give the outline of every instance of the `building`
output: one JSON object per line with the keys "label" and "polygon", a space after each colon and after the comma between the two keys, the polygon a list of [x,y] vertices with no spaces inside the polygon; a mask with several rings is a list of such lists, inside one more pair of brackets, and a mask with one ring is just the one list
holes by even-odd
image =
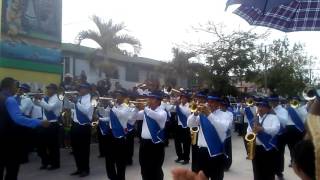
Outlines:
{"label": "building", "polygon": [[[80,75],[83,70],[87,76],[87,81],[91,83],[95,83],[100,80],[105,78],[105,74],[98,68],[90,64],[90,60],[91,56],[90,55],[94,54],[95,58],[101,61],[106,61],[110,62],[115,65],[115,71],[111,77],[111,83],[119,82],[124,88],[130,89],[138,83],[142,83],[148,79],[158,79],[161,84],[165,84],[165,74],[161,73],[157,71],[157,66],[160,66],[164,62],[147,58],[134,56],[134,57],[118,54],[110,53],[106,56],[100,53],[93,48],[67,43],[62,44],[61,51],[62,49],[64,75],[70,73],[75,77]],[[181,77],[177,77],[177,87],[187,87],[187,79]]]}
{"label": "building", "polygon": [[21,1],[11,0],[1,0],[0,4],[2,5],[0,22],[1,26],[0,57],[0,79],[9,76],[14,78],[22,82],[26,82],[30,84],[34,90],[38,88],[42,88],[49,83],[59,83],[61,79],[62,69],[60,48],[61,42],[61,18],[62,14],[61,9],[61,0],[44,0],[40,1],[26,0]]}

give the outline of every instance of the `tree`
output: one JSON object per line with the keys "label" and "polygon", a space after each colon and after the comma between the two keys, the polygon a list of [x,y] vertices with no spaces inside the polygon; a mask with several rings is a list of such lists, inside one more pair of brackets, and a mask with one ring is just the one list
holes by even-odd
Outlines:
{"label": "tree", "polygon": [[[139,53],[141,46],[140,41],[134,37],[122,32],[126,30],[126,26],[122,23],[118,24],[114,23],[111,18],[109,21],[105,21],[99,17],[94,14],[91,18],[98,30],[91,30],[91,29],[80,31],[77,37],[77,40],[80,45],[83,40],[87,39],[95,41],[99,45],[101,49],[95,52],[93,56],[95,56],[97,52],[102,52],[106,58],[109,52],[119,53],[121,54],[128,55],[132,54],[129,51],[121,49],[120,46],[124,44],[132,46],[135,54]],[[106,72],[114,70],[114,66],[109,62],[104,61],[103,64],[108,64],[101,66],[107,68],[102,70]],[[96,58],[92,58],[92,64],[96,66],[102,64]]]}
{"label": "tree", "polygon": [[307,55],[303,45],[298,43],[291,45],[287,37],[283,39],[274,40],[272,44],[268,45],[261,44],[257,49],[257,53],[258,55],[256,59],[257,68],[255,77],[251,79],[263,87],[265,82],[265,75],[267,79],[267,87],[270,91],[281,95],[286,96],[300,95],[302,91],[310,80],[308,76],[308,72],[306,69],[306,65],[314,59]]}
{"label": "tree", "polygon": [[257,40],[267,37],[267,33],[262,34],[260,35],[251,31],[244,31],[240,30],[227,33],[226,29],[222,26],[217,25],[210,21],[207,25],[196,28],[196,31],[204,32],[210,35],[213,40],[209,42],[202,44],[198,46],[196,51],[200,54],[205,57],[206,62],[209,67],[211,75],[211,84],[217,92],[224,94],[236,94],[236,89],[231,84],[231,76],[235,77],[240,82],[244,79],[245,75],[255,69],[255,48]]}
{"label": "tree", "polygon": [[122,23],[118,24],[114,23],[111,18],[108,22],[103,20],[99,17],[95,15],[93,15],[91,19],[97,27],[98,31],[94,30],[86,30],[80,31],[77,37],[77,39],[79,43],[80,44],[83,40],[88,39],[95,41],[100,46],[104,53],[106,53],[109,51],[124,54],[130,54],[128,51],[120,49],[119,45],[126,44],[131,45],[134,49],[134,53],[139,53],[141,46],[140,41],[134,37],[127,34],[123,34],[120,32],[125,31],[126,26]]}

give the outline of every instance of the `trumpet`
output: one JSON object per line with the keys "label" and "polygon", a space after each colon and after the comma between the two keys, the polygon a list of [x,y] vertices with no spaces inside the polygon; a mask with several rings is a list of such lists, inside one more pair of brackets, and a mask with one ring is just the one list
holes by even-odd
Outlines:
{"label": "trumpet", "polygon": [[78,95],[78,91],[61,91],[56,95],[58,95],[58,99],[61,101],[63,101],[67,95],[67,97]]}
{"label": "trumpet", "polygon": [[298,108],[300,106],[300,102],[298,100],[294,99],[290,101],[290,106],[293,108]]}
{"label": "trumpet", "polygon": [[110,106],[114,106],[116,101],[116,99],[109,97],[95,97],[91,99],[91,104],[93,107],[97,107],[103,102],[108,102]]}
{"label": "trumpet", "polygon": [[303,90],[302,94],[303,98],[308,101],[312,101],[312,100],[316,99],[317,95],[316,97],[316,89],[313,87],[307,87]]}
{"label": "trumpet", "polygon": [[253,98],[248,98],[246,101],[246,105],[248,106],[252,106],[256,103],[255,102]]}
{"label": "trumpet", "polygon": [[46,93],[32,92],[28,92],[30,93],[25,93],[26,96],[33,98],[33,97],[36,98],[40,96],[44,96],[45,94]]}

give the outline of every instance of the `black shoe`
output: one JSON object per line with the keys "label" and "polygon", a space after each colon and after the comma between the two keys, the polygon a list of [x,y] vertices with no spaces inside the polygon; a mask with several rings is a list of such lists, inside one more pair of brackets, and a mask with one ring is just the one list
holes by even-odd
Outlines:
{"label": "black shoe", "polygon": [[183,160],[179,158],[174,161],[177,163],[179,163]]}
{"label": "black shoe", "polygon": [[43,165],[38,169],[42,170],[47,169],[47,165]]}
{"label": "black shoe", "polygon": [[292,164],[291,162],[288,166],[288,167],[292,168]]}
{"label": "black shoe", "polygon": [[79,177],[85,177],[89,175],[89,173],[87,172],[83,172],[81,173],[80,173]]}
{"label": "black shoe", "polygon": [[190,163],[189,162],[188,160],[183,160],[185,161],[181,162],[182,165],[186,165]]}
{"label": "black shoe", "polygon": [[76,171],[70,174],[72,176],[80,175],[82,173],[80,171]]}
{"label": "black shoe", "polygon": [[60,166],[50,166],[46,169],[49,170],[55,170],[60,168]]}

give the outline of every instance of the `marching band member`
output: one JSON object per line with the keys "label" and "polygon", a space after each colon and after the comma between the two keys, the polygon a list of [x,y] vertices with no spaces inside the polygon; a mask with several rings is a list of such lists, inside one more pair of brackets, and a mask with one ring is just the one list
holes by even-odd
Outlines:
{"label": "marching band member", "polygon": [[[197,144],[196,142],[196,144],[192,144],[192,161],[191,168],[193,172],[197,172],[199,171],[198,164],[198,157],[197,159],[198,153],[198,148],[199,148]],[[195,97],[195,101],[199,104],[197,105],[205,105],[206,103],[207,97],[205,92],[198,92]],[[190,116],[188,118],[193,115],[194,114],[190,114]],[[198,136],[195,138],[198,139]]]}
{"label": "marching band member", "polygon": [[165,146],[168,147],[169,143],[169,134],[170,126],[172,122],[170,122],[171,116],[171,112],[174,108],[175,107],[174,105],[170,103],[170,96],[168,94],[164,94],[164,95],[163,99],[161,103],[161,107],[167,114],[167,119],[165,127],[165,138],[166,136],[165,142]]}
{"label": "marching band member", "polygon": [[[163,180],[164,175],[163,172],[162,167],[164,160],[165,153],[164,138],[164,134],[163,130],[165,126],[167,115],[165,111],[160,107],[163,95],[162,91],[152,91],[148,96],[148,106],[146,107],[137,114],[138,119],[143,119],[142,131],[141,136],[142,137],[140,145],[139,156],[139,160],[141,168],[142,180]],[[138,109],[143,109],[142,107]]]}
{"label": "marching band member", "polygon": [[125,180],[125,173],[127,162],[128,153],[127,146],[126,137],[128,129],[127,128],[128,121],[132,119],[135,113],[134,109],[129,107],[129,105],[124,101],[127,97],[127,92],[120,89],[115,92],[116,96],[116,102],[115,106],[111,109],[109,114],[110,116],[110,128],[113,136],[111,146],[106,148],[111,148],[110,153],[106,155],[106,159],[108,166],[107,172],[110,179],[114,179]]}
{"label": "marching band member", "polygon": [[188,127],[195,127],[199,126],[200,128],[199,130],[198,141],[197,143],[199,147],[198,152],[198,165],[199,171],[202,170],[206,176],[211,179],[218,180],[222,180],[224,176],[224,157],[225,159],[224,150],[224,142],[226,137],[226,133],[228,129],[229,123],[223,119],[219,108],[220,104],[220,98],[213,96],[208,96],[208,105],[200,109],[200,113],[198,112],[195,113],[188,118]]}
{"label": "marching band member", "polygon": [[284,159],[285,147],[284,132],[286,124],[286,123],[288,120],[288,113],[286,109],[282,107],[281,103],[280,105],[280,100],[278,95],[273,95],[269,97],[269,100],[271,107],[278,118],[280,122],[280,129],[278,135],[277,150],[278,148],[277,154],[276,161],[276,174],[279,180],[284,179],[283,177],[284,165]]}
{"label": "marching band member", "polygon": [[191,141],[190,130],[187,125],[187,119],[191,113],[189,108],[189,104],[188,102],[190,97],[188,93],[186,92],[182,92],[180,96],[180,102],[177,102],[176,108],[176,112],[178,120],[178,125],[176,131],[175,143],[175,147],[176,153],[178,157],[175,161],[177,163],[188,164],[190,159],[190,149]]}
{"label": "marching band member", "polygon": [[70,96],[68,101],[64,102],[66,106],[72,108],[73,125],[72,125],[70,133],[71,139],[71,144],[76,164],[77,170],[71,174],[72,176],[77,175],[81,177],[85,177],[89,175],[90,171],[89,164],[90,149],[91,135],[91,123],[94,109],[91,103],[91,99],[90,90],[91,87],[89,83],[82,83],[79,87],[79,97],[77,98]]}
{"label": "marching band member", "polygon": [[26,117],[30,117],[31,115],[32,110],[33,106],[33,103],[30,97],[27,96],[26,93],[29,93],[31,88],[30,87],[28,84],[21,84],[19,87],[16,97],[16,99],[19,105],[19,107],[21,111]]}
{"label": "marching band member", "polygon": [[232,112],[228,110],[228,108],[230,105],[229,101],[227,98],[223,98],[225,99],[222,99],[220,109],[221,107],[221,111],[220,111],[222,119],[223,120],[228,124],[228,129],[226,133],[226,137],[224,145],[226,158],[225,159],[225,169],[227,172],[230,168],[232,163],[232,134],[231,136],[232,129],[232,125],[234,117]]}
{"label": "marching band member", "polygon": [[242,133],[244,145],[246,149],[246,150],[248,154],[246,142],[245,140],[245,136],[247,132],[248,125],[248,121],[247,112],[251,114],[255,117],[257,116],[257,108],[254,102],[256,99],[252,96],[247,98],[246,97],[246,102],[243,106],[241,110],[242,115],[243,113],[244,119],[244,123],[242,128]]}
{"label": "marching band member", "polygon": [[[306,122],[308,112],[307,111],[307,105],[301,105],[301,103],[300,104],[298,107],[294,108],[289,105],[287,108],[288,116],[287,122],[285,124],[285,131],[283,135],[285,140],[285,145],[288,145],[289,150],[291,159],[292,159],[294,146],[300,141],[302,140],[305,134],[305,120]],[[299,102],[301,102],[300,99],[299,97],[292,97],[291,100],[295,100]]]}
{"label": "marching band member", "polygon": [[247,133],[254,133],[257,135],[255,151],[255,156],[252,161],[254,180],[275,180],[276,151],[274,141],[280,129],[280,123],[277,117],[272,111],[271,107],[267,99],[261,99],[257,104],[257,112],[259,116],[255,119],[252,113],[246,111],[249,124],[247,129]]}
{"label": "marching band member", "polygon": [[60,116],[62,109],[62,101],[60,101],[57,95],[58,86],[55,84],[50,84],[46,86],[47,92],[47,96],[43,98],[43,99],[39,101],[35,100],[35,104],[43,108],[43,116],[44,120],[50,121],[50,126],[47,128],[41,130],[40,138],[41,146],[39,149],[39,154],[42,160],[42,166],[39,168],[42,169],[54,170],[60,168],[60,153],[59,132],[60,126],[58,122],[60,118]]}
{"label": "marching band member", "polygon": [[[31,115],[33,107],[33,103],[31,99],[26,93],[29,93],[31,88],[28,84],[20,84],[17,94],[15,97],[19,105],[19,107],[24,116],[28,117],[29,119],[31,116]],[[21,140],[22,148],[24,152],[24,154],[22,162],[25,163],[29,161],[28,155],[29,157],[29,152],[31,152],[33,147],[34,137],[32,137],[34,132],[32,129],[25,127],[20,126],[20,133],[24,135],[21,138]]]}
{"label": "marching band member", "polygon": [[17,126],[18,125],[31,128],[41,127],[40,126],[46,127],[50,124],[46,121],[41,121],[37,119],[28,118],[22,114],[20,110],[17,102],[13,96],[16,92],[17,88],[17,82],[12,78],[8,77],[1,80],[0,93],[0,112],[1,116],[0,127],[0,142],[1,146],[0,151],[0,178],[8,180],[17,180],[21,158],[22,153],[20,141],[21,135]]}

